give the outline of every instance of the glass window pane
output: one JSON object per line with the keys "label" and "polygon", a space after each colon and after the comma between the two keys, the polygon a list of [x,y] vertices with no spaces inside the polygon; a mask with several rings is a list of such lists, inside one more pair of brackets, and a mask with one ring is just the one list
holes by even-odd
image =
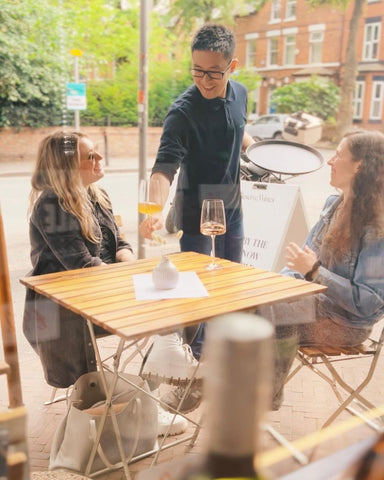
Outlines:
{"label": "glass window pane", "polygon": [[371,104],[370,119],[375,120],[381,120],[382,116],[383,102],[383,95],[384,93],[383,82],[377,81],[373,83],[372,94]]}
{"label": "glass window pane", "polygon": [[281,0],[272,0],[271,7],[271,21],[275,21],[280,20],[281,14]]}
{"label": "glass window pane", "polygon": [[269,65],[277,65],[278,57],[278,39],[276,38],[270,38],[269,41]]}
{"label": "glass window pane", "polygon": [[256,39],[251,39],[247,41],[246,54],[246,66],[248,67],[252,67],[256,66]]}
{"label": "glass window pane", "polygon": [[310,54],[309,62],[312,63],[320,63],[322,59],[322,52],[323,36],[323,32],[311,32],[310,37],[310,47],[309,56]]}

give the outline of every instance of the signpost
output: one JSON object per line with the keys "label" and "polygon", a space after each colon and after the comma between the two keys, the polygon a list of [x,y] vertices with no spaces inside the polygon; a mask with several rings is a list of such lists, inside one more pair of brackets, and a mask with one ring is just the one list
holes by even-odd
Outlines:
{"label": "signpost", "polygon": [[[140,0],[140,47],[139,70],[138,112],[139,138],[139,176],[138,181],[146,179],[147,171],[146,159],[147,151],[147,137],[148,115],[148,59],[147,55],[148,51],[148,28],[149,6],[149,0]],[[142,238],[138,230],[138,258],[144,258],[145,254],[145,247]],[[138,225],[145,219],[143,214],[138,213]]]}
{"label": "signpost", "polygon": [[[79,111],[87,108],[86,107],[85,83],[79,83],[79,77],[78,60],[82,55],[82,51],[79,49],[71,49],[70,52],[74,59],[74,83],[67,84],[67,109],[74,110],[75,116],[75,131],[79,131],[80,127],[80,116]],[[72,106],[72,108],[68,108],[68,97],[73,97],[69,102]],[[73,93],[70,96],[68,93],[69,91]],[[72,88],[69,87],[71,84]]]}
{"label": "signpost", "polygon": [[85,83],[66,83],[67,94],[66,92],[67,98],[67,109],[75,111],[78,110],[85,110],[87,105],[86,102],[86,87]]}

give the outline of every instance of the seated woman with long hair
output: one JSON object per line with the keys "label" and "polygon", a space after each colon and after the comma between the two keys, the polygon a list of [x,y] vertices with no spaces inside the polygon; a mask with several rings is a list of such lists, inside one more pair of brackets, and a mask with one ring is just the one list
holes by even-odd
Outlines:
{"label": "seated woman with long hair", "polygon": [[261,314],[271,317],[276,326],[277,352],[273,408],[278,409],[282,401],[283,386],[295,356],[297,345],[355,346],[367,339],[374,325],[384,314],[384,135],[376,131],[365,131],[357,130],[345,135],[338,146],[335,154],[327,163],[332,167],[330,184],[342,193],[328,198],[318,221],[309,233],[303,248],[291,242],[287,248],[287,266],[281,273],[315,282],[327,286],[327,291],[315,297],[314,314],[306,324],[296,318],[302,314],[301,307],[305,300],[285,309],[283,304],[262,310]]}
{"label": "seated woman with long hair", "polygon": [[[131,246],[122,239],[115,221],[110,200],[106,192],[94,184],[104,176],[101,156],[96,150],[91,140],[83,134],[76,132],[58,132],[44,138],[40,144],[36,163],[31,182],[32,188],[30,199],[30,234],[32,270],[29,275],[38,275],[100,265],[109,263],[131,261],[134,257]],[[47,383],[55,387],[67,387],[73,384],[82,374],[96,370],[95,354],[85,319],[27,288],[23,326],[24,334],[40,358]],[[95,327],[97,335],[108,334],[101,327]]]}

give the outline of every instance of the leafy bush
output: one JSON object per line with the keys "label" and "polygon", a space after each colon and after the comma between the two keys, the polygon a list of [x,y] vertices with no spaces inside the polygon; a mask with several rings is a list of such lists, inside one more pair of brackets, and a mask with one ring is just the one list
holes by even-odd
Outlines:
{"label": "leafy bush", "polygon": [[63,83],[63,74],[66,68],[65,62],[61,59],[57,62],[57,38],[47,33],[45,26],[51,24],[54,31],[57,21],[53,10],[48,12],[43,5],[38,7],[32,2],[23,2],[16,0],[12,2],[1,2],[0,15],[0,127],[12,126],[19,127],[26,126],[37,127],[43,125],[56,125],[60,123],[62,107],[61,100],[61,87]]}
{"label": "leafy bush", "polygon": [[[126,64],[120,67],[114,80],[108,80],[92,82],[87,85],[87,109],[81,113],[81,122],[85,125],[105,125],[109,116],[111,125],[120,125],[133,126],[138,124],[138,106],[137,102],[138,82],[138,67]],[[148,83],[148,123],[152,126],[161,126],[172,102],[191,82],[188,70],[179,72],[173,71],[169,63],[158,63],[151,66],[151,74]]]}
{"label": "leafy bush", "polygon": [[149,123],[153,126],[157,126],[162,125],[165,117],[171,104],[192,82],[192,80],[188,70],[189,66],[178,63],[178,69],[171,63],[166,64],[159,62],[153,65],[149,81],[149,110],[148,115]]}
{"label": "leafy bush", "polygon": [[340,99],[340,89],[332,81],[320,79],[319,77],[313,76],[309,81],[292,83],[276,89],[272,95],[271,100],[276,106],[277,111],[283,113],[291,113],[299,111],[303,111],[328,121],[332,121],[337,113]]}
{"label": "leafy bush", "polygon": [[117,79],[91,82],[87,86],[87,109],[81,113],[82,124],[87,125],[106,125],[108,117],[111,125],[121,125],[130,126],[137,125],[137,73],[124,70],[120,70],[116,76]]}

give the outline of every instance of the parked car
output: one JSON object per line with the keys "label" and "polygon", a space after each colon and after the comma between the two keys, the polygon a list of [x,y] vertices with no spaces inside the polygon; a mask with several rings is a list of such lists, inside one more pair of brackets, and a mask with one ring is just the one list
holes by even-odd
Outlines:
{"label": "parked car", "polygon": [[245,131],[249,134],[256,139],[265,139],[269,138],[278,139],[283,139],[284,120],[289,116],[285,114],[266,114],[268,115],[263,115],[258,118],[245,126]]}

